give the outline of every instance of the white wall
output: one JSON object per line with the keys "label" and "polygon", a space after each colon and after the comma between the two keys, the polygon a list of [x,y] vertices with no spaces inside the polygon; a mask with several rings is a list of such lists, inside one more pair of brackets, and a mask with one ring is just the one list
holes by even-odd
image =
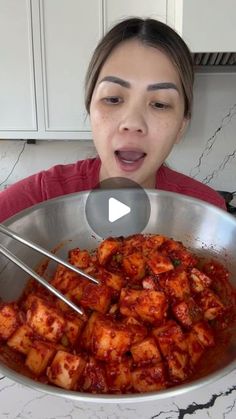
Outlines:
{"label": "white wall", "polygon": [[[168,160],[168,164],[174,169],[189,175],[219,190],[236,191],[236,74],[200,74],[196,75],[194,110],[193,117],[188,131],[181,143],[176,146]],[[4,140],[0,142],[0,189],[26,176],[59,163],[69,163],[95,155],[95,151],[91,141],[37,141],[36,145],[29,145],[23,141]]]}
{"label": "white wall", "polygon": [[193,111],[193,116],[187,134],[180,144],[176,146],[168,160],[169,164],[175,169],[179,171],[187,174],[219,190],[236,191],[236,74],[230,73],[228,74],[198,74],[195,81],[195,97]]}

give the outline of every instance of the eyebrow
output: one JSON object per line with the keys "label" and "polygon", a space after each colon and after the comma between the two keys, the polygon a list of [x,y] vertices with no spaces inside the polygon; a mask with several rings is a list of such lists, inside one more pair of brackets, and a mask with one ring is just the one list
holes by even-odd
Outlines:
{"label": "eyebrow", "polygon": [[118,84],[122,86],[123,87],[129,88],[131,87],[130,83],[118,77],[114,76],[108,76],[104,77],[102,80],[101,79],[99,83],[101,83],[105,81],[106,81]]}
{"label": "eyebrow", "polygon": [[171,82],[163,82],[161,83],[156,83],[149,85],[148,84],[147,90],[150,91],[164,89],[174,89],[178,91],[179,93],[179,90],[176,84]]}
{"label": "eyebrow", "polygon": [[[164,89],[174,89],[179,92],[179,90],[176,84],[171,82],[159,82],[161,83],[156,83],[148,85],[147,87],[147,91],[152,91]],[[115,76],[105,76],[99,83],[106,81],[118,84],[122,86],[122,87],[129,88],[131,87],[131,84],[127,81]]]}

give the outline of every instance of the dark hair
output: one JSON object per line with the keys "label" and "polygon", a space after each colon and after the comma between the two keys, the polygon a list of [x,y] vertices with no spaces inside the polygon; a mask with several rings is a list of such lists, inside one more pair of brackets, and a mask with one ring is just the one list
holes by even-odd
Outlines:
{"label": "dark hair", "polygon": [[130,18],[120,22],[112,28],[101,40],[95,50],[90,62],[87,72],[85,82],[85,106],[89,114],[91,100],[94,89],[101,70],[106,60],[116,46],[125,41],[133,38],[138,40],[142,43],[161,50],[167,54],[178,72],[181,82],[183,90],[185,105],[184,115],[189,118],[191,115],[193,92],[193,84],[194,78],[192,57],[189,49],[181,37],[171,28],[167,25],[155,19]]}

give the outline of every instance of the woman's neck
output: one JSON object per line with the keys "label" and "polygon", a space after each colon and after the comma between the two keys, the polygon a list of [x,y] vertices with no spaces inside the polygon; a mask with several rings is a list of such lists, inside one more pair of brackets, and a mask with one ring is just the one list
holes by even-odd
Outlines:
{"label": "woman's neck", "polygon": [[[156,187],[156,174],[153,175],[146,179],[142,182],[138,183],[140,182],[133,181],[139,184],[142,188],[149,189],[155,189]],[[99,178],[99,182],[101,182],[105,180],[109,179],[109,178],[104,172],[102,165],[101,165],[100,169]],[[128,176],[127,179],[129,179]],[[132,180],[131,178],[130,180]],[[125,176],[124,177],[125,179]]]}

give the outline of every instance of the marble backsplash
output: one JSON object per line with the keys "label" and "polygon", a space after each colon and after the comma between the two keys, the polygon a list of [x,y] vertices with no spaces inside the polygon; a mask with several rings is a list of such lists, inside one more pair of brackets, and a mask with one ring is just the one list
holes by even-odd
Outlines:
{"label": "marble backsplash", "polygon": [[[192,120],[185,135],[180,144],[176,145],[168,159],[167,164],[172,168],[199,180],[218,190],[224,190],[232,192],[236,190],[236,73],[210,74],[198,73],[196,77],[194,90],[195,96]],[[0,190],[24,177],[50,167],[56,164],[65,164],[96,155],[92,141],[85,140],[75,141],[38,141],[34,144],[28,144],[24,141],[10,140],[0,140]]]}
{"label": "marble backsplash", "polygon": [[198,74],[195,81],[195,97],[193,109],[193,116],[188,130],[181,143],[176,146],[168,160],[171,167],[201,181],[218,190],[226,190],[232,192],[236,190],[236,74]]}

